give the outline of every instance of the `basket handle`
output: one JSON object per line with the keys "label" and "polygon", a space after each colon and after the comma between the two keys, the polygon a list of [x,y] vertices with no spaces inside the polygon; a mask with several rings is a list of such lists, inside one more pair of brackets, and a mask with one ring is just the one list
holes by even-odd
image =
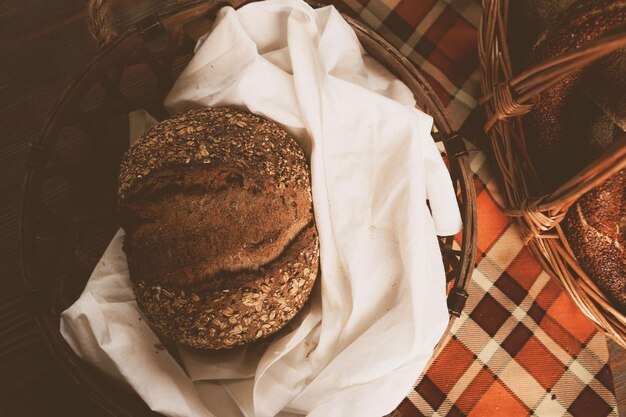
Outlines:
{"label": "basket handle", "polygon": [[87,11],[88,19],[88,26],[90,34],[98,43],[98,48],[103,48],[117,38],[118,34],[113,25],[113,18],[110,0],[89,0]]}
{"label": "basket handle", "polygon": [[494,91],[482,97],[478,102],[482,105],[490,101],[493,109],[493,114],[484,127],[486,134],[494,127],[497,121],[511,117],[520,116],[532,110],[533,101],[538,95],[568,76],[596,60],[616,50],[626,46],[626,31],[594,40],[586,43],[581,47],[544,61],[533,68],[525,71],[496,86]]}
{"label": "basket handle", "polygon": [[528,224],[533,224],[535,228],[526,238],[526,242],[532,237],[538,237],[542,231],[551,229],[562,220],[569,208],[583,195],[619,171],[626,168],[626,135],[616,141],[598,158],[577,175],[552,192],[539,198],[523,200],[520,209],[509,209],[505,211],[507,215],[514,217],[525,217]]}
{"label": "basket handle", "polygon": [[[87,22],[89,31],[92,37],[97,41],[99,49],[103,49],[117,39],[119,35],[114,25],[112,6],[113,0],[89,0],[87,8]],[[219,3],[236,5],[242,2],[241,0],[174,0],[174,4],[168,4],[163,6],[159,12],[159,14],[153,13],[152,18],[148,17],[146,20],[158,21],[161,14],[167,15],[177,10],[185,7],[203,4],[205,3],[217,5]],[[141,21],[138,25],[141,26]]]}

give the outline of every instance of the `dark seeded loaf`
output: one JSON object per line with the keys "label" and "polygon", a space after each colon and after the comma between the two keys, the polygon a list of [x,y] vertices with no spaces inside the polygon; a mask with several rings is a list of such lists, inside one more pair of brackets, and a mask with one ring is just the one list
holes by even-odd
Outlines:
{"label": "dark seeded loaf", "polygon": [[620,170],[606,181],[580,198],[568,211],[566,220],[568,240],[580,264],[612,302],[615,307],[626,315],[626,170]]}
{"label": "dark seeded loaf", "polygon": [[121,222],[126,234],[124,245],[131,277],[139,306],[160,333],[186,346],[213,349],[232,347],[270,335],[285,325],[306,302],[317,274],[319,253],[317,236],[313,220],[309,175],[304,153],[292,138],[274,123],[255,115],[230,108],[206,108],[181,114],[160,123],[150,130],[129,150],[122,163],[119,181],[118,205]]}

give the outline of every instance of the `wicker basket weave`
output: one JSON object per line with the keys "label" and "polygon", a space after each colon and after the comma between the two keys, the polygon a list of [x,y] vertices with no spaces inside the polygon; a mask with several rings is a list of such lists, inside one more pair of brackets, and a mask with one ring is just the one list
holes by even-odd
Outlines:
{"label": "wicker basket weave", "polygon": [[[121,159],[128,146],[128,112],[143,108],[160,120],[168,117],[161,105],[175,78],[189,61],[197,38],[209,29],[217,9],[227,4],[238,8],[242,3],[210,0],[178,8],[160,16],[155,15],[140,22],[137,27],[119,38],[109,29],[110,14],[104,1],[92,1],[91,30],[98,36],[102,49],[60,99],[51,113],[38,142],[31,145],[24,185],[20,230],[21,234],[23,275],[31,298],[36,318],[47,344],[64,369],[88,397],[113,416],[154,415],[137,395],[121,388],[78,358],[59,333],[60,314],[78,298],[100,256],[120,225],[116,217],[117,176]],[[434,136],[444,143],[464,223],[464,230],[457,238],[447,237],[440,240],[449,286],[448,304],[452,322],[462,311],[467,297],[466,291],[474,266],[476,231],[476,201],[471,172],[462,138],[452,131],[441,103],[417,70],[401,54],[378,35],[350,17],[344,16],[353,28],[366,50],[409,86],[421,109],[433,116],[436,129]]]}
{"label": "wicker basket weave", "polygon": [[568,210],[580,197],[626,166],[626,139],[619,140],[597,160],[557,189],[541,196],[531,195],[531,190],[544,189],[527,154],[521,117],[531,109],[535,97],[567,76],[615,50],[626,46],[626,35],[625,31],[588,42],[580,47],[550,59],[517,75],[513,74],[507,41],[507,26],[508,4],[507,0],[483,0],[483,13],[479,34],[479,56],[482,74],[482,100],[488,118],[485,127],[504,189],[504,196],[509,207],[508,214],[514,218],[523,239],[547,273],[559,283],[584,314],[592,320],[601,331],[626,348],[626,317],[617,310],[578,264],[560,224]]}

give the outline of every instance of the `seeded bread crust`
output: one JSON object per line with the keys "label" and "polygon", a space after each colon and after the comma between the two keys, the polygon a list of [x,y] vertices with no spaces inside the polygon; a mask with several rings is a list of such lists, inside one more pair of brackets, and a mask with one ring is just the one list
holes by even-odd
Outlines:
{"label": "seeded bread crust", "polygon": [[131,278],[139,306],[159,333],[181,344],[197,348],[216,349],[233,347],[270,335],[284,326],[306,302],[318,272],[318,241],[313,219],[309,175],[303,151],[283,129],[261,117],[231,108],[206,108],[179,114],[154,126],[127,152],[121,165],[118,193],[119,217],[126,234],[124,245]]}
{"label": "seeded bread crust", "polygon": [[280,258],[254,272],[242,273],[235,278],[241,285],[234,285],[230,279],[222,283],[222,288],[207,289],[200,287],[184,289],[180,287],[146,283],[142,281],[133,284],[139,307],[156,327],[161,334],[189,347],[204,349],[230,348],[272,335],[286,325],[304,305],[310,294],[318,272],[318,240],[315,227],[311,224],[299,235]]}
{"label": "seeded bread crust", "polygon": [[626,314],[626,170],[620,170],[606,181],[581,197],[578,202],[569,209],[565,221],[567,228],[568,241],[580,264],[622,314]]}
{"label": "seeded bread crust", "polygon": [[253,168],[258,176],[272,178],[275,187],[284,188],[293,185],[306,188],[310,186],[305,156],[302,150],[288,133],[274,123],[257,115],[227,107],[218,107],[193,110],[176,115],[157,124],[129,149],[122,162],[120,169],[118,198],[122,202],[129,199],[149,184],[144,180],[164,168],[199,165],[209,167],[226,166],[230,167]]}

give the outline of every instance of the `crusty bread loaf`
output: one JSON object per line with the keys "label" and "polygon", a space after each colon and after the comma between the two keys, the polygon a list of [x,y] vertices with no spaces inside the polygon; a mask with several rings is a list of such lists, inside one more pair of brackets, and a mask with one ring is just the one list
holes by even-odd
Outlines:
{"label": "crusty bread loaf", "polygon": [[[622,137],[624,132],[609,118],[583,93],[581,86],[585,80],[590,86],[594,84],[588,73],[588,68],[568,76],[554,86],[543,92],[524,121],[527,130],[526,141],[529,147],[529,153],[544,183],[552,190],[579,172],[602,154],[603,150]],[[626,262],[624,229],[626,218],[626,170],[621,170],[604,183],[582,196],[569,210],[563,224],[568,241],[580,265],[617,308],[626,314]],[[576,48],[586,42],[623,29],[626,18],[626,0],[588,0],[574,2],[547,27],[532,49],[530,59],[530,66],[536,65],[544,60]],[[624,53],[619,51],[607,56],[604,62],[610,62],[616,78],[623,77],[625,61],[617,55]],[[626,91],[616,92],[615,97],[626,96]],[[614,89],[622,88],[625,84],[621,82],[614,85]],[[605,65],[600,61],[594,65]]]}
{"label": "crusty bread loaf", "polygon": [[576,204],[569,209],[566,219],[568,240],[580,264],[600,288],[621,312],[626,314],[626,170],[621,170],[606,181],[579,199]]}
{"label": "crusty bread loaf", "polygon": [[186,112],[164,121],[148,131],[127,153],[121,165],[118,200],[120,220],[126,233],[124,245],[131,277],[139,306],[160,333],[182,344],[199,348],[217,349],[243,344],[274,333],[286,324],[306,302],[318,271],[318,242],[313,219],[309,176],[304,154],[293,139],[274,123],[255,115],[230,108],[208,108]]}

